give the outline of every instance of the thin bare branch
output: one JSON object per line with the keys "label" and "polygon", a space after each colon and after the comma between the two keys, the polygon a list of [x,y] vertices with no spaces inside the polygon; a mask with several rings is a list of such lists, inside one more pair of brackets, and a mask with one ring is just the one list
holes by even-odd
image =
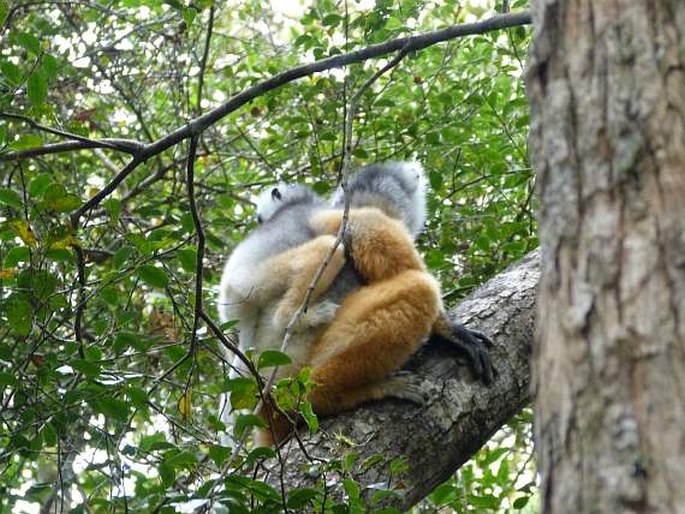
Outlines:
{"label": "thin bare branch", "polygon": [[76,145],[72,148],[62,148],[56,151],[57,145],[48,145],[35,149],[30,149],[19,152],[11,152],[0,156],[0,161],[6,161],[26,158],[28,153],[43,150],[49,146],[52,151],[43,153],[54,153],[57,151],[62,151],[83,148],[107,148],[115,150],[123,151],[130,154],[135,154],[144,148],[143,144],[135,141],[123,139],[109,139],[93,140],[83,136],[43,125],[26,116],[18,114],[0,111],[0,118],[23,122],[28,124],[37,130],[66,138],[72,140],[72,145],[76,142],[81,144]]}
{"label": "thin bare branch", "polygon": [[[72,214],[72,222],[76,225],[83,214],[100,203],[141,163],[190,137],[199,135],[210,126],[254,99],[274,89],[309,75],[378,57],[401,50],[406,53],[423,49],[454,38],[483,33],[516,26],[531,24],[530,12],[526,12],[498,15],[480,22],[457,25],[431,32],[392,40],[347,53],[334,56],[308,64],[297,66],[276,75],[237,94],[220,106],[190,121],[185,125],[165,136],[132,152],[130,147],[122,147],[115,145],[102,145],[113,149],[127,151],[134,154],[134,159],[100,191]],[[85,139],[84,144],[93,144],[92,140]],[[15,116],[18,119],[29,120],[22,116]],[[66,133],[56,132],[68,138]]]}

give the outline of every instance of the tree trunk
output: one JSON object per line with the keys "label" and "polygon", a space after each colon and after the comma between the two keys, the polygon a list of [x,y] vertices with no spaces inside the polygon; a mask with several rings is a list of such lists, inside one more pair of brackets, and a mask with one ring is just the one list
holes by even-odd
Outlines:
{"label": "tree trunk", "polygon": [[528,88],[532,110],[531,146],[541,197],[540,237],[542,245],[542,269],[538,316],[538,338],[534,352],[534,374],[536,386],[536,434],[542,485],[543,513],[682,512],[685,504],[685,246],[685,28],[685,3],[680,0],[643,0],[604,2],[564,2],[560,0],[533,0],[535,33],[528,73]]}
{"label": "tree trunk", "polygon": [[[432,343],[426,346],[409,365],[429,397],[425,405],[419,406],[402,401],[389,400],[369,404],[359,409],[322,421],[322,431],[314,436],[302,438],[308,457],[292,441],[284,452],[286,459],[284,476],[277,467],[272,478],[275,484],[282,478],[288,487],[303,487],[322,477],[302,473],[312,458],[329,459],[344,452],[356,453],[360,457],[348,475],[362,485],[364,496],[370,496],[379,486],[392,489],[402,494],[391,501],[394,506],[405,510],[424,497],[449,476],[487,441],[496,430],[530,401],[530,353],[534,327],[534,307],[539,274],[539,252],[535,251],[518,263],[491,280],[460,304],[451,314],[472,328],[487,334],[496,342],[490,353],[497,373],[494,383],[489,387],[474,381],[464,365],[454,358],[454,352]],[[325,479],[330,486],[329,496],[340,496],[341,482],[329,474]],[[399,473],[390,466],[392,460],[405,458],[409,469]],[[381,455],[383,459],[368,468],[361,464],[374,455]],[[335,434],[342,434],[348,444],[343,443]]]}

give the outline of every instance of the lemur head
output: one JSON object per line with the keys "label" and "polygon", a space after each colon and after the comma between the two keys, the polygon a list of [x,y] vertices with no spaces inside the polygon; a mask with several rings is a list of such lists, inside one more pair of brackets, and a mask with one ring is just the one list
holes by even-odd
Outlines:
{"label": "lemur head", "polygon": [[[388,215],[403,221],[413,236],[417,236],[423,228],[426,218],[426,178],[421,164],[413,161],[398,161],[366,166],[350,177],[347,190],[352,207],[376,207],[382,210]],[[339,186],[331,200],[332,206],[339,207],[344,206],[345,195]]]}
{"label": "lemur head", "polygon": [[261,192],[258,196],[255,203],[256,204],[257,218],[260,224],[272,219],[285,209],[297,205],[311,204],[315,205],[323,203],[323,200],[307,186],[299,184],[286,184],[280,183]]}

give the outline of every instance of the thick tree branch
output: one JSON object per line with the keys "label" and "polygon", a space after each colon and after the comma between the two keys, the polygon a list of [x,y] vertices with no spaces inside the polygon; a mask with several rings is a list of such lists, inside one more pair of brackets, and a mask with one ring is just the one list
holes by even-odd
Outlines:
{"label": "thick tree branch", "polygon": [[[470,327],[490,335],[496,343],[490,352],[498,375],[490,388],[474,380],[464,365],[455,359],[453,351],[430,342],[408,366],[416,375],[429,399],[423,407],[396,400],[378,402],[322,422],[322,432],[302,439],[310,456],[328,459],[333,455],[352,452],[359,454],[358,464],[373,455],[382,455],[385,461],[365,469],[354,467],[350,476],[365,487],[366,496],[372,495],[379,483],[394,489],[400,494],[391,504],[403,510],[414,504],[447,478],[487,441],[496,430],[531,400],[529,360],[534,327],[534,310],[539,272],[539,252],[535,251],[489,281],[457,306],[451,314]],[[303,471],[310,462],[292,442],[285,477],[288,487],[304,487],[319,479]],[[409,472],[396,476],[391,475],[389,461],[406,457]],[[332,496],[341,495],[340,482],[329,474],[326,478]],[[336,442],[335,434],[341,434],[358,446]]]}

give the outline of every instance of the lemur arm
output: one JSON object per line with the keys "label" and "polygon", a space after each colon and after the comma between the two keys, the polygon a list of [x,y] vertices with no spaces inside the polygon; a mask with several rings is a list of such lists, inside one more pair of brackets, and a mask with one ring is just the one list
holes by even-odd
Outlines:
{"label": "lemur arm", "polygon": [[[293,316],[303,303],[319,268],[326,258],[331,257],[315,285],[310,298],[310,304],[314,305],[321,295],[329,288],[344,265],[345,261],[344,248],[340,244],[334,251],[335,237],[328,235],[323,235],[271,258],[267,263],[270,267],[270,276],[278,275],[287,278],[284,295],[279,302],[274,317],[274,325],[280,329],[285,329]],[[302,320],[304,324],[314,323],[318,324],[328,322],[335,311],[327,308],[325,304],[322,309],[314,310],[311,315]],[[321,316],[327,312],[331,312],[329,316]]]}

